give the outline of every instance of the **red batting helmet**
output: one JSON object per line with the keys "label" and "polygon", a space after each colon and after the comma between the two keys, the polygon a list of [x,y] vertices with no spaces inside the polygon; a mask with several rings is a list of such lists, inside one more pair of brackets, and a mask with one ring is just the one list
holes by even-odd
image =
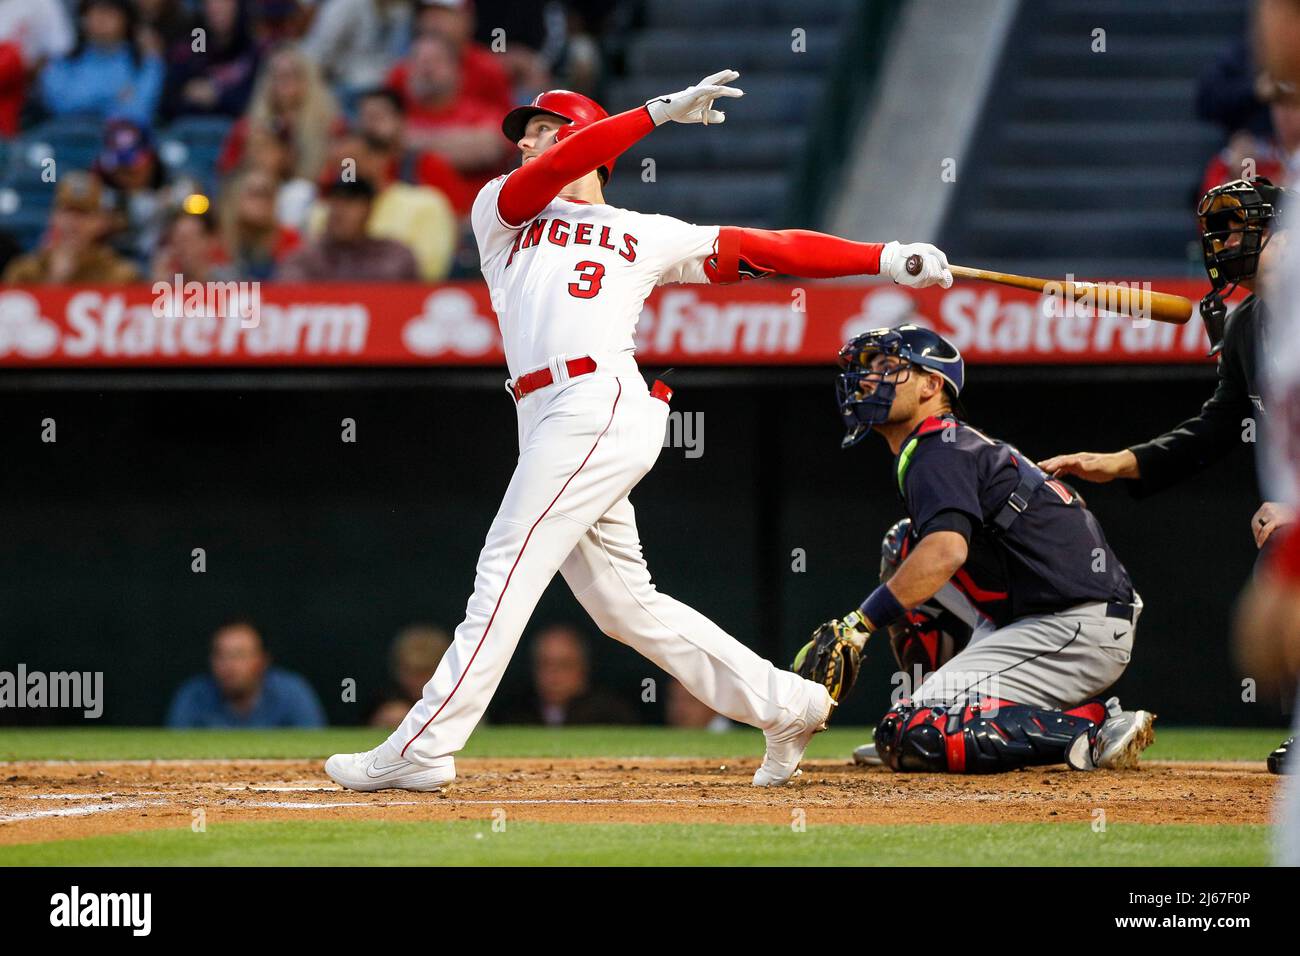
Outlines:
{"label": "red batting helmet", "polygon": [[[528,105],[515,108],[505,115],[502,125],[503,134],[514,144],[523,138],[528,122],[536,115],[552,115],[564,120],[576,130],[608,117],[606,110],[593,100],[582,94],[566,90],[552,90],[541,93]],[[615,159],[611,159],[599,168],[607,182],[612,173]],[[557,139],[564,138],[562,133]]]}

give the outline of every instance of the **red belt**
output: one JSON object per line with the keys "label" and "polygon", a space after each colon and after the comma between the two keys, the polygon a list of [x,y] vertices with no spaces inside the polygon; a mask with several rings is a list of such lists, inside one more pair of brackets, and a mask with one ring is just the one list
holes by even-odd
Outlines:
{"label": "red belt", "polygon": [[[551,368],[547,366],[522,375],[511,384],[511,391],[517,402],[532,392],[553,384],[554,378]],[[594,372],[597,368],[597,363],[589,355],[567,360],[565,366],[569,379]]]}

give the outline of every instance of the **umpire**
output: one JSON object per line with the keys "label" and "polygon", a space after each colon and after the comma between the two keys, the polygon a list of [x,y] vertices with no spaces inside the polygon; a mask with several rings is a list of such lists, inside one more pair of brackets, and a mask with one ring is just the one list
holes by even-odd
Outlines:
{"label": "umpire", "polygon": [[[1252,180],[1239,179],[1213,188],[1202,197],[1197,210],[1204,260],[1212,288],[1199,305],[1212,346],[1211,354],[1217,354],[1217,386],[1198,414],[1157,437],[1117,452],[1061,454],[1038,463],[1043,470],[1055,476],[1075,476],[1095,483],[1126,478],[1133,496],[1140,498],[1159,492],[1230,454],[1243,444],[1243,428],[1258,417],[1261,425],[1265,414],[1256,355],[1261,338],[1267,334],[1267,309],[1256,288],[1260,257],[1273,234],[1283,190],[1262,177]],[[1282,503],[1264,501],[1251,519],[1251,528],[1257,547],[1262,549],[1276,531],[1294,521],[1294,512]],[[1280,745],[1268,758],[1269,769],[1278,774],[1293,738]],[[1223,301],[1239,286],[1251,294],[1228,314]]]}

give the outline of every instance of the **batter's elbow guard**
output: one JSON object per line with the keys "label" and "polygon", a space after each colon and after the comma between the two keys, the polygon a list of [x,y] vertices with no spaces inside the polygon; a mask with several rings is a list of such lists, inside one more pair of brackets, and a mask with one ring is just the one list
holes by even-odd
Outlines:
{"label": "batter's elbow guard", "polygon": [[[714,253],[705,259],[704,268],[706,276],[711,283],[720,284],[733,283],[741,280],[760,278],[773,274],[774,270],[758,264],[755,260],[755,253],[761,251],[761,242],[756,237],[763,235],[760,231],[728,226],[719,227],[719,234],[715,244]],[[746,248],[756,246],[760,248]]]}

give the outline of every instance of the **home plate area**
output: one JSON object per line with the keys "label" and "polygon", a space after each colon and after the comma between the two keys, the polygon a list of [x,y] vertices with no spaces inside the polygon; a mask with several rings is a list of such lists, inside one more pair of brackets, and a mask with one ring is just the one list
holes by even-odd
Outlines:
{"label": "home plate area", "polygon": [[994,776],[905,775],[833,761],[811,761],[790,786],[772,791],[750,787],[755,759],[468,759],[458,761],[458,779],[439,793],[380,792],[366,795],[340,789],[325,776],[318,760],[240,760],[20,762],[0,763],[0,844],[31,843],[153,829],[235,822],[296,819],[373,819],[403,821],[490,820],[502,810],[512,819],[581,823],[671,823],[788,824],[796,810],[811,824],[870,824],[1088,822],[1102,808],[1110,822],[1178,824],[1268,824],[1278,779],[1258,763],[1150,762],[1137,771],[1077,773],[1053,766]]}

